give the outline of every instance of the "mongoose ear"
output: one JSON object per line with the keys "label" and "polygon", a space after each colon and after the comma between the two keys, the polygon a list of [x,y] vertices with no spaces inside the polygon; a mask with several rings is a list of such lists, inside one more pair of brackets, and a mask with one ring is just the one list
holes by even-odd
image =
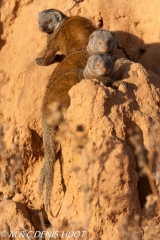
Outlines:
{"label": "mongoose ear", "polygon": [[42,14],[42,12],[39,12],[38,15],[38,19],[40,19]]}
{"label": "mongoose ear", "polygon": [[57,20],[59,23],[62,19],[62,14],[60,12],[56,12],[54,13]]}
{"label": "mongoose ear", "polygon": [[91,34],[89,37],[90,41],[94,36],[94,34]]}
{"label": "mongoose ear", "polygon": [[115,34],[112,30],[111,33],[114,38],[115,38]]}

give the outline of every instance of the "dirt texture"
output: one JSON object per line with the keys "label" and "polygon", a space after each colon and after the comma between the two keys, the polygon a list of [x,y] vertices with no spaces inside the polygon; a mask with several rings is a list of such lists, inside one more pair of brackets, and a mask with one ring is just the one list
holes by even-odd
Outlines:
{"label": "dirt texture", "polygon": [[[160,126],[159,122],[160,90],[160,67],[159,63],[160,41],[160,2],[156,0],[151,2],[134,0],[133,1],[119,0],[107,1],[103,0],[97,1],[86,0],[82,1],[73,1],[69,11],[64,12],[69,16],[79,15],[89,18],[95,25],[115,32],[117,47],[116,53],[120,56],[126,57],[136,63],[125,63],[118,71],[118,75],[122,82],[117,90],[107,87],[94,80],[84,80],[73,87],[69,92],[71,103],[65,114],[65,120],[60,126],[58,138],[61,143],[61,157],[56,161],[54,169],[54,182],[51,200],[51,212],[44,212],[44,202],[45,190],[42,197],[37,195],[40,171],[43,165],[44,157],[41,117],[41,109],[44,92],[51,75],[58,63],[47,66],[40,66],[36,64],[35,59],[43,55],[42,52],[46,46],[46,35],[39,31],[37,25],[37,15],[39,11],[51,8],[55,8],[64,11],[71,1],[62,1],[15,0],[11,1],[0,1],[1,12],[0,29],[0,152],[0,238],[7,240],[8,236],[2,238],[1,232],[14,230],[19,232],[25,229],[34,231],[58,231],[73,234],[72,238],[66,235],[66,239],[75,239],[76,234],[80,234],[79,239],[100,240],[113,239],[117,240],[128,239],[141,239],[144,231],[144,239],[148,239],[149,229],[155,225],[159,226],[159,207],[156,211],[156,217],[149,219],[149,225],[146,229],[140,222],[145,218],[144,207],[146,203],[146,197],[154,191],[144,169],[148,163],[154,175],[155,187],[160,188],[157,172],[160,167],[158,159]],[[43,216],[39,215],[40,209]],[[61,239],[60,235],[55,239]]]}
{"label": "dirt texture", "polygon": [[[10,200],[6,200],[0,203],[0,211],[1,215],[0,220],[0,225],[1,239],[8,239],[8,236],[11,232],[13,235],[12,234],[13,239],[15,236],[17,240],[21,239],[25,239],[23,236],[23,231],[30,232],[28,231],[32,231],[34,232],[35,230],[33,226],[30,222],[28,213],[26,209],[23,204],[14,202],[15,201]],[[18,233],[20,233],[21,231],[21,236],[19,235],[18,237]]]}

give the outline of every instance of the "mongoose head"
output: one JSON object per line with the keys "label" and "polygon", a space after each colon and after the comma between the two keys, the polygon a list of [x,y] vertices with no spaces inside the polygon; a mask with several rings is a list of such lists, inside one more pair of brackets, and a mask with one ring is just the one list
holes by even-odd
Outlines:
{"label": "mongoose head", "polygon": [[98,30],[96,31],[95,31],[90,35],[89,40],[87,47],[87,50],[89,54],[94,54],[105,53],[114,54],[116,46],[116,42],[115,37],[113,32],[106,30]]}
{"label": "mongoose head", "polygon": [[57,29],[67,18],[63,13],[58,10],[54,9],[48,9],[50,10],[45,10],[41,12],[39,12],[38,17],[38,24],[39,30],[40,30],[47,33],[53,33],[53,31]]}
{"label": "mongoose head", "polygon": [[114,73],[114,62],[112,56],[110,56],[106,54],[95,54],[97,55],[92,55],[88,60],[85,68],[83,72],[83,76],[86,78],[104,77],[112,77]]}

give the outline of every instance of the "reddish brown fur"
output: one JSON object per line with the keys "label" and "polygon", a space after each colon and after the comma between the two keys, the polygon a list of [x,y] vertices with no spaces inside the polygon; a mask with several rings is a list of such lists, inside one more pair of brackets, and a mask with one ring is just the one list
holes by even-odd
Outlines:
{"label": "reddish brown fur", "polygon": [[58,51],[59,51],[66,56],[74,51],[82,49],[86,47],[88,43],[89,37],[92,32],[96,30],[96,29],[88,19],[78,16],[73,16],[75,17],[71,17],[64,21],[64,22],[57,33],[48,34],[48,43],[47,50],[43,57],[44,58],[39,58],[37,59],[37,63],[41,65],[49,65],[54,59],[57,52]]}
{"label": "reddish brown fur", "polygon": [[96,30],[96,29],[88,19],[79,16],[75,16],[68,19],[64,22],[58,34],[57,40],[60,44],[59,45],[59,50],[65,54],[66,55],[67,55],[72,52],[86,47],[88,43],[89,37],[92,32]]}
{"label": "reddish brown fur", "polygon": [[77,69],[84,69],[87,63],[88,57],[89,59],[89,54],[88,54],[86,49],[82,49],[71,53],[59,64],[53,73],[50,79],[48,86],[49,87],[52,82],[56,80],[56,78],[61,76],[67,72]]}

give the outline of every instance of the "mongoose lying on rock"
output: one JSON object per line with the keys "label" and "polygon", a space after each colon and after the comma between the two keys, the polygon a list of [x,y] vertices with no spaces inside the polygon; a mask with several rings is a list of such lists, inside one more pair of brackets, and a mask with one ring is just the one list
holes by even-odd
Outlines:
{"label": "mongoose lying on rock", "polygon": [[88,59],[87,64],[84,70],[76,70],[68,72],[53,81],[49,88],[47,89],[43,100],[42,111],[43,136],[45,156],[45,161],[42,169],[40,174],[39,189],[39,194],[41,194],[43,190],[44,183],[46,183],[46,194],[45,201],[46,209],[49,210],[50,208],[50,201],[51,193],[53,182],[53,169],[56,158],[56,153],[57,143],[55,139],[57,128],[57,126],[48,122],[48,120],[52,115],[51,111],[49,107],[53,102],[60,102],[64,107],[68,107],[70,103],[70,99],[68,93],[71,87],[79,82],[85,78],[90,78],[92,79],[96,77],[97,79],[103,77],[107,77],[106,78],[109,83],[113,81],[112,79],[113,71],[114,64],[112,60],[112,57],[105,54],[99,55],[93,55]]}
{"label": "mongoose lying on rock", "polygon": [[[86,65],[88,59],[90,55],[104,53],[114,53],[116,45],[116,42],[113,33],[107,30],[98,30],[96,31],[95,31],[90,35],[89,40],[87,47],[81,50],[78,50],[69,54],[58,66],[53,73],[51,79],[53,82],[53,79],[59,76],[64,74],[66,72],[76,69],[84,69]],[[48,87],[50,85],[50,81],[49,83]]]}
{"label": "mongoose lying on rock", "polygon": [[86,47],[87,45],[90,34],[96,29],[89,20],[83,17],[78,16],[70,17],[69,18],[63,14],[63,13],[58,10],[54,9],[48,9],[50,10],[45,10],[39,13],[38,18],[39,29],[42,31],[47,33],[47,49],[43,57],[41,58],[37,58],[36,60],[37,64],[42,65],[48,65],[52,63],[56,55],[57,51],[59,51],[65,56],[72,52]]}

